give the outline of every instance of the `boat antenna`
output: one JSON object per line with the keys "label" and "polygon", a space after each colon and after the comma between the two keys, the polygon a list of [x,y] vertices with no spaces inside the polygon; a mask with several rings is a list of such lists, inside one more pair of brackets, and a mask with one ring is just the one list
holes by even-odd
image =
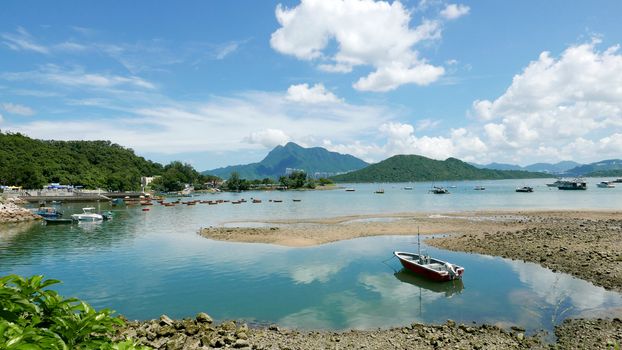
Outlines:
{"label": "boat antenna", "polygon": [[419,236],[419,226],[417,226],[417,254],[419,254],[419,259],[421,259],[421,238]]}

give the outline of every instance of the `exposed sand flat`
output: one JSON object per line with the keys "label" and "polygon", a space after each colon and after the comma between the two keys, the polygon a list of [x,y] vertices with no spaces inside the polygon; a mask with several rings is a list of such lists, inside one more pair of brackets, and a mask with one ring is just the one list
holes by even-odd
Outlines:
{"label": "exposed sand flat", "polygon": [[386,235],[415,235],[418,227],[422,235],[439,234],[452,234],[447,237],[428,239],[428,244],[451,250],[473,252],[535,262],[552,269],[568,273],[609,289],[622,290],[622,212],[587,211],[525,211],[467,212],[443,214],[419,213],[414,214],[364,215],[305,220],[266,221],[263,227],[215,227],[205,228],[200,231],[201,235],[215,240],[275,244],[295,247],[310,246],[359,237]]}

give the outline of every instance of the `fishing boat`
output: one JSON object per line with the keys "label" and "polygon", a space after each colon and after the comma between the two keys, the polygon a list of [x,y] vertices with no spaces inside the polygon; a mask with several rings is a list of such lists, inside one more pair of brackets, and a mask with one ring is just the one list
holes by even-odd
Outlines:
{"label": "fishing boat", "polygon": [[81,214],[72,214],[71,218],[76,221],[101,221],[103,220],[103,216],[92,211],[96,209],[92,207],[85,207],[87,208],[83,208],[83,213]]}
{"label": "fishing boat", "polygon": [[397,251],[393,252],[394,256],[398,258],[404,268],[420,276],[427,278],[431,280],[440,282],[453,280],[461,278],[464,272],[464,268],[455,264],[440,260],[421,253],[419,232],[417,236],[418,253],[414,253]]}
{"label": "fishing boat", "polygon": [[301,202],[301,200],[299,199],[293,199],[293,202]]}
{"label": "fishing boat", "polygon": [[345,191],[348,192],[353,192],[356,190],[353,188],[346,188]]}
{"label": "fishing boat", "polygon": [[62,213],[55,208],[51,207],[40,207],[33,211],[33,213],[38,215],[44,218],[57,218],[63,215],[62,214]]}
{"label": "fishing boat", "polygon": [[555,182],[546,184],[549,187],[557,187],[563,183],[563,180],[560,178],[558,178]]}
{"label": "fishing boat", "polygon": [[443,187],[433,186],[433,188],[428,192],[435,194],[450,194],[449,190]]}
{"label": "fishing boat", "polygon": [[380,188],[382,189],[378,189],[373,193],[380,194],[384,194],[384,189]]}
{"label": "fishing boat", "polygon": [[481,186],[477,185],[479,186],[475,186],[474,189],[474,190],[478,190],[482,191],[480,190],[485,190],[485,187]]}
{"label": "fishing boat", "polygon": [[528,193],[533,192],[533,188],[528,186],[524,186],[515,189],[516,192]]}
{"label": "fishing boat", "polygon": [[603,181],[599,183],[598,182],[597,187],[602,188],[615,188],[615,186],[612,181]]}
{"label": "fishing boat", "polygon": [[581,178],[575,178],[577,179],[569,180],[562,180],[558,186],[559,191],[560,190],[585,190],[587,189],[587,185],[586,181]]}

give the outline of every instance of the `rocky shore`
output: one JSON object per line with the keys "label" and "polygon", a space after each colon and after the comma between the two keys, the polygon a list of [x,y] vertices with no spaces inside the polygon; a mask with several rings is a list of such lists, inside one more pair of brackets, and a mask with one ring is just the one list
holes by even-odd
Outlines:
{"label": "rocky shore", "polygon": [[199,313],[195,319],[173,320],[163,314],[160,319],[141,322],[128,322],[127,327],[117,334],[118,339],[130,337],[138,340],[140,344],[158,349],[177,350],[234,348],[239,349],[376,349],[504,349],[544,349],[549,347],[537,336],[526,336],[523,329],[517,328],[506,330],[491,325],[464,325],[449,321],[441,325],[427,325],[416,323],[402,327],[383,330],[354,330],[342,332],[324,331],[303,331],[283,329],[275,325],[255,328],[243,323],[229,321],[216,325],[206,313]]}
{"label": "rocky shore", "polygon": [[473,325],[457,324],[450,320],[440,325],[430,325],[415,323],[401,327],[382,330],[353,330],[340,332],[328,331],[301,331],[281,328],[275,325],[264,327],[249,327],[246,323],[231,321],[215,324],[207,313],[199,313],[195,319],[174,320],[165,315],[156,320],[127,322],[126,327],[118,331],[116,339],[134,338],[139,344],[158,349],[174,350],[221,349],[293,350],[314,349],[368,349],[373,350],[396,349],[608,349],[618,349],[622,341],[622,321],[618,318],[608,320],[604,319],[587,320],[571,319],[565,321],[555,329],[556,343],[543,342],[543,334],[525,335],[524,330],[516,327],[505,329],[489,325]]}
{"label": "rocky shore", "polygon": [[41,219],[41,217],[33,213],[29,210],[18,206],[19,200],[11,198],[5,199],[0,196],[0,224],[5,223],[13,223]]}
{"label": "rocky shore", "polygon": [[603,216],[588,216],[584,213],[576,213],[575,215],[535,214],[522,214],[527,218],[522,221],[520,230],[513,227],[508,230],[484,231],[476,233],[459,234],[444,238],[430,239],[426,243],[445,249],[491,255],[537,263],[554,271],[561,271],[591,282],[607,289],[622,292],[622,213]]}

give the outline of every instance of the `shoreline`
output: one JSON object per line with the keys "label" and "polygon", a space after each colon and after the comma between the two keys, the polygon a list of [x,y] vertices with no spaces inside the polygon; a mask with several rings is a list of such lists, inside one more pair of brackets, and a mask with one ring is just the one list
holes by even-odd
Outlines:
{"label": "shoreline", "polygon": [[0,195],[0,224],[6,224],[24,222],[32,221],[41,219],[40,216],[33,213],[29,210],[18,205],[22,203],[22,201],[18,199],[10,198],[4,198]]}

